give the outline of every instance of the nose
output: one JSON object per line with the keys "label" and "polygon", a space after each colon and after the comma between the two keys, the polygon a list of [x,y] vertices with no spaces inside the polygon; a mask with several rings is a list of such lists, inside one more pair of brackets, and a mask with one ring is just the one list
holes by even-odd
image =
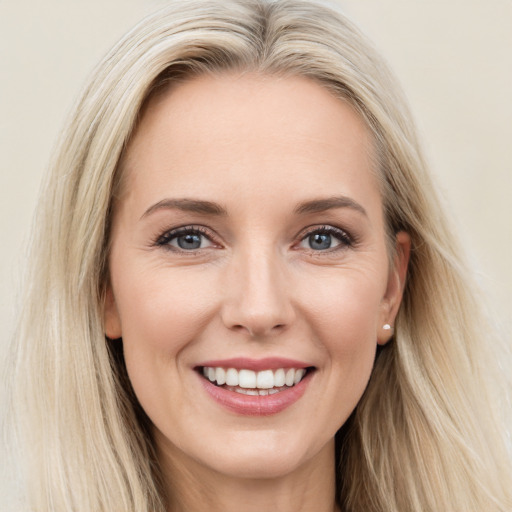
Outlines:
{"label": "nose", "polygon": [[221,315],[224,324],[229,330],[243,332],[254,338],[261,338],[273,336],[287,329],[294,322],[295,314],[290,294],[291,290],[290,284],[284,264],[274,248],[270,247],[265,250],[249,251],[240,254],[231,261],[224,283],[224,297]]}

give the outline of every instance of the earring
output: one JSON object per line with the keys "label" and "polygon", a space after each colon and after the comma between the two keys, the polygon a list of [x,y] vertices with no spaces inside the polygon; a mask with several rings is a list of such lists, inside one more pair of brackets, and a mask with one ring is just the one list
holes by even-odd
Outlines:
{"label": "earring", "polygon": [[383,325],[382,329],[386,331],[393,331],[393,327],[389,324],[387,323]]}

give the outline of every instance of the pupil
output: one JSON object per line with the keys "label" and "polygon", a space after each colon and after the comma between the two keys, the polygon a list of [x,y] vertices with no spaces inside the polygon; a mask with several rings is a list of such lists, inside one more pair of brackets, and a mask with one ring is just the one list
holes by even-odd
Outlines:
{"label": "pupil", "polygon": [[201,239],[200,235],[194,234],[189,234],[178,237],[177,241],[180,248],[188,250],[200,248],[201,244]]}
{"label": "pupil", "polygon": [[313,249],[320,250],[325,249],[329,249],[331,245],[331,235],[323,233],[318,233],[310,236],[309,239],[310,247]]}

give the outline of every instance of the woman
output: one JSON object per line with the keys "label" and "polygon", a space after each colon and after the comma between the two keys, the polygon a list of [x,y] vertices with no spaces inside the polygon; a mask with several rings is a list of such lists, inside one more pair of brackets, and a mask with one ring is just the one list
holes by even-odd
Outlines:
{"label": "woman", "polygon": [[311,1],[178,1],[141,23],[106,56],[80,101],[55,159],[39,212],[27,299],[19,334],[14,401],[21,432],[31,459],[30,491],[34,510],[182,511],[255,509],[338,511],[510,510],[510,463],[502,426],[506,387],[496,371],[497,342],[492,346],[467,275],[424,166],[412,123],[399,88],[374,50],[341,15]]}

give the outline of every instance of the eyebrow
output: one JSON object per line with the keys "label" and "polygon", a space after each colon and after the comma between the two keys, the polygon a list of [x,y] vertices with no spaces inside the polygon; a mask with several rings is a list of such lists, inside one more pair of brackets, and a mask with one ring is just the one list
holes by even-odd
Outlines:
{"label": "eyebrow", "polygon": [[219,216],[226,215],[227,211],[219,205],[209,201],[184,198],[182,199],[164,199],[151,206],[145,211],[141,217],[141,220],[156,211],[163,209],[177,209],[183,211],[207,215],[215,215]]}
{"label": "eyebrow", "polygon": [[[203,200],[190,199],[186,198],[174,199],[167,198],[157,202],[146,210],[141,217],[141,220],[156,211],[163,209],[177,209],[183,211],[206,215],[227,216],[227,211],[217,203]],[[324,212],[331,209],[344,208],[350,208],[357,211],[367,217],[367,211],[358,203],[349,197],[343,196],[332,197],[307,201],[298,204],[294,210],[295,213],[300,215]]]}
{"label": "eyebrow", "polygon": [[342,208],[349,208],[357,211],[367,217],[369,217],[365,209],[358,203],[349,197],[343,196],[336,196],[323,199],[318,199],[304,202],[299,204],[295,209],[295,213],[300,214],[320,213],[331,209]]}

